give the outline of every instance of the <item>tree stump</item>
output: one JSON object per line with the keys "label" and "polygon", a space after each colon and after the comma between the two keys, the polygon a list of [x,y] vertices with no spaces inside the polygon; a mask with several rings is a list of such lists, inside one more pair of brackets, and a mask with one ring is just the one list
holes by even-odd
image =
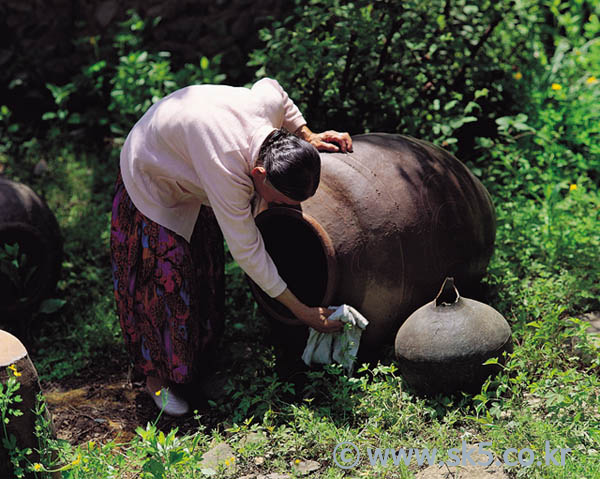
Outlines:
{"label": "tree stump", "polygon": [[[41,392],[41,388],[36,370],[28,355],[27,351],[19,339],[5,331],[0,330],[0,381],[3,387],[3,395],[7,391],[6,386],[10,378],[14,377],[20,384],[20,388],[10,396],[20,395],[22,402],[12,402],[6,409],[17,409],[23,412],[21,416],[8,415],[9,423],[5,424],[7,439],[13,435],[16,440],[16,447],[22,450],[29,448],[33,451],[21,464],[26,470],[30,464],[40,463],[40,456],[36,450],[39,446],[37,438],[34,433],[36,422],[35,410],[37,405],[37,395]],[[0,447],[0,478],[14,477],[14,472],[9,453],[5,447]],[[33,472],[27,472],[24,477],[29,478],[36,477]],[[5,438],[4,429],[0,429],[0,440]],[[52,427],[48,434],[54,435]],[[49,419],[48,413],[45,419]],[[2,411],[4,415],[7,411]]]}

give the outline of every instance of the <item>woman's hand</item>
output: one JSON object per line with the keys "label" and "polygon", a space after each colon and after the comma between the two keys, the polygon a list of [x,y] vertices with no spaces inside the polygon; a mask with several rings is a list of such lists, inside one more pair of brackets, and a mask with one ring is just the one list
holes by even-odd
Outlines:
{"label": "woman's hand", "polygon": [[315,307],[313,308],[308,308],[305,313],[297,317],[308,326],[322,333],[331,333],[340,331],[343,327],[343,323],[340,321],[331,321],[327,319],[335,310],[319,307]]}
{"label": "woman's hand", "polygon": [[280,295],[275,298],[287,307],[301,321],[308,326],[320,332],[329,333],[340,331],[343,327],[342,321],[331,321],[327,319],[333,312],[333,310],[320,307],[309,307],[303,304],[288,288]]}
{"label": "woman's hand", "polygon": [[334,152],[340,151],[345,153],[352,151],[352,140],[349,134],[345,132],[341,133],[333,130],[328,130],[321,133],[313,133],[305,124],[294,133],[296,135],[315,146],[319,151]]}

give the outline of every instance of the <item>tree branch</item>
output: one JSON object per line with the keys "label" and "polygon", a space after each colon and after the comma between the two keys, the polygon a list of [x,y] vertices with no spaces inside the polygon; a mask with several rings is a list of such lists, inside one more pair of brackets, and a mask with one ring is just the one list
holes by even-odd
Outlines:
{"label": "tree branch", "polygon": [[340,99],[343,104],[349,89],[349,79],[350,69],[356,49],[355,40],[356,42],[357,35],[355,31],[352,31],[350,36],[349,43],[348,52],[346,56],[346,61],[343,73],[342,74],[342,81],[340,89]]}
{"label": "tree branch", "polygon": [[460,82],[464,81],[464,77],[466,73],[466,70],[472,66],[478,53],[495,29],[503,19],[503,12],[497,12],[491,23],[477,43],[469,48],[469,59],[463,63],[454,79],[450,84],[450,89],[453,90],[457,87]]}

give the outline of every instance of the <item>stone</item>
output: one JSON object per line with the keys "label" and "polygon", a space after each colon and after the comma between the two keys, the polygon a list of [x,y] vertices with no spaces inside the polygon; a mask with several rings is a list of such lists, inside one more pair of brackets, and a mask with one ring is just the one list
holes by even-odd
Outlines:
{"label": "stone", "polygon": [[225,469],[225,474],[233,474],[237,469],[237,465],[235,459],[235,454],[232,448],[226,442],[221,442],[203,454],[201,465],[202,469],[211,470],[217,472],[220,467]]}
{"label": "stone", "polygon": [[291,476],[286,474],[276,473],[270,473],[266,475],[264,474],[252,474],[245,476],[240,477],[239,479],[291,479]]}
{"label": "stone", "polygon": [[43,159],[41,159],[35,166],[33,171],[34,175],[39,176],[43,174],[47,171],[48,171],[48,163]]}
{"label": "stone", "polygon": [[588,322],[589,326],[586,332],[590,335],[600,336],[600,311],[594,312],[586,313],[581,316],[581,319]]}
{"label": "stone", "polygon": [[108,0],[101,3],[97,8],[95,12],[95,16],[100,26],[104,28],[107,27],[114,18],[120,8],[116,1],[112,0]]}
{"label": "stone", "polygon": [[[492,462],[490,466],[470,465],[460,466],[432,465],[419,472],[415,477],[417,479],[453,479],[457,478],[464,479],[509,479],[509,476],[503,471],[503,467]],[[473,453],[469,457],[475,462],[484,463],[490,459],[485,455]],[[469,445],[467,450],[477,449],[477,445]]]}
{"label": "stone", "polygon": [[261,432],[250,432],[241,439],[239,443],[240,447],[246,448],[249,446],[257,446],[266,443],[268,440],[265,434]]}
{"label": "stone", "polygon": [[319,462],[312,460],[300,461],[300,462],[296,463],[296,461],[291,462],[292,469],[297,473],[301,475],[307,475],[311,473],[320,469],[321,465]]}

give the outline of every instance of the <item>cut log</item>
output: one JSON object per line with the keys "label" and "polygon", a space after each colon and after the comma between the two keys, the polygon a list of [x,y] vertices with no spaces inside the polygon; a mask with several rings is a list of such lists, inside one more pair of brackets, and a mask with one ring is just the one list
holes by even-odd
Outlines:
{"label": "cut log", "polygon": [[[35,449],[39,448],[38,441],[34,433],[36,421],[35,411],[37,404],[37,396],[41,389],[36,369],[29,357],[26,349],[19,339],[6,331],[0,330],[0,380],[4,389],[10,377],[15,377],[20,384],[19,390],[14,393],[22,398],[22,402],[9,404],[11,409],[18,409],[24,414],[20,416],[8,415],[9,422],[6,426],[6,431],[8,436],[14,435],[17,447],[21,450],[31,448],[32,452],[20,466],[27,468],[31,464],[40,463],[40,455]],[[15,477],[8,451],[3,446],[0,450],[0,477]],[[25,474],[25,478],[32,478],[36,477],[32,471]],[[51,425],[48,434],[54,436],[53,429]],[[4,431],[0,429],[0,436],[4,437]],[[51,423],[48,413],[46,419]]]}

